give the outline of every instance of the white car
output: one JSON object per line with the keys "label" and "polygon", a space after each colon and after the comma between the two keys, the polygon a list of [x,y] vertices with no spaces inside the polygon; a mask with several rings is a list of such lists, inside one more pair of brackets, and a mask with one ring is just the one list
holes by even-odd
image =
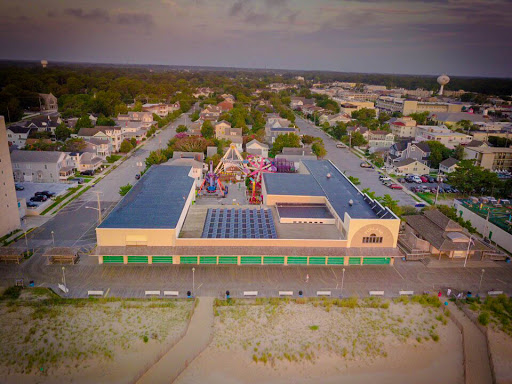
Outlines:
{"label": "white car", "polygon": [[382,183],[389,182],[392,180],[388,177],[383,177],[381,178],[380,179],[380,180]]}
{"label": "white car", "polygon": [[413,177],[412,175],[412,180],[416,183],[421,184],[422,182],[422,181],[419,176],[415,175]]}

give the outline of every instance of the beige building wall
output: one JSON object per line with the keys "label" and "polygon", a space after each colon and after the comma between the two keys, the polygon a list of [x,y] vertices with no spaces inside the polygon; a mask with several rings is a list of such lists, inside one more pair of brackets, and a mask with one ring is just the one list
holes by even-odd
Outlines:
{"label": "beige building wall", "polygon": [[[347,247],[366,247],[370,248],[381,247],[388,247],[393,248],[397,246],[398,235],[400,224],[400,219],[353,219],[346,213],[344,221],[348,230],[347,237],[348,243]],[[382,237],[382,243],[363,243],[363,237],[369,237],[374,234],[378,237]]]}
{"label": "beige building wall", "polygon": [[0,213],[0,237],[5,235],[20,227],[20,220],[18,210],[18,206],[14,182],[13,173],[8,144],[7,139],[7,135],[4,117],[0,115]]}
{"label": "beige building wall", "polygon": [[98,246],[127,246],[131,245],[150,246],[175,246],[176,231],[173,229],[134,229],[112,228],[97,228],[96,230]]}

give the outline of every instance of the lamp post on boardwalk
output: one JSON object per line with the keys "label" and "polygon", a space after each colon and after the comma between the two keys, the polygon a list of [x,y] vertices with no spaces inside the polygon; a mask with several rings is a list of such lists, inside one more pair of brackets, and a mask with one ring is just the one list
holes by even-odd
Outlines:
{"label": "lamp post on boardwalk", "polygon": [[479,294],[481,290],[481,288],[483,277],[485,270],[486,269],[482,269],[481,272],[479,287],[478,292]]}
{"label": "lamp post on boardwalk", "polygon": [[192,296],[195,297],[195,268],[192,268],[193,278],[193,283]]}
{"label": "lamp post on boardwalk", "polygon": [[65,276],[65,268],[63,265],[62,269],[63,279],[64,291],[66,295],[68,290],[67,288]]}
{"label": "lamp post on boardwalk", "polygon": [[344,284],[344,280],[345,268],[343,268],[342,271],[342,276],[341,289],[340,296],[342,296]]}
{"label": "lamp post on boardwalk", "polygon": [[51,233],[52,239],[53,247],[55,247],[54,232],[52,229]]}

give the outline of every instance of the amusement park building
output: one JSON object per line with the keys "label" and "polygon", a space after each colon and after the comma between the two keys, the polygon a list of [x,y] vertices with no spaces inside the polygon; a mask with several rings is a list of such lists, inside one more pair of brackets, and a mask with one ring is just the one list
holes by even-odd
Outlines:
{"label": "amusement park building", "polygon": [[[195,204],[196,190],[191,167],[158,165],[151,168],[122,200],[107,218],[96,229],[98,245],[96,252],[100,263],[237,264],[301,264],[306,265],[393,264],[393,258],[402,256],[397,247],[400,219],[387,208],[360,191],[331,162],[324,160],[304,160],[301,173],[264,173],[261,190],[263,205],[243,207],[220,205],[213,207]],[[270,225],[273,229],[271,236],[252,235],[232,237],[233,228],[224,228],[221,236],[220,223],[214,223],[216,232],[210,237],[206,225],[211,216],[211,210],[224,217],[241,217],[244,210],[244,235],[246,225],[260,231]],[[195,231],[188,231],[194,219],[198,224]],[[261,221],[261,212],[267,221]]]}

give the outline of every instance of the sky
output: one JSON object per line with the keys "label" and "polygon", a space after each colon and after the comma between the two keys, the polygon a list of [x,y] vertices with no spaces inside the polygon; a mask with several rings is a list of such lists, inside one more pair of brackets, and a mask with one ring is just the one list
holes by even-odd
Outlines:
{"label": "sky", "polygon": [[38,60],[135,64],[151,64],[316,70],[330,70],[348,72],[463,75],[470,76],[512,77],[512,0],[301,0],[1,0],[0,8],[0,59]]}

